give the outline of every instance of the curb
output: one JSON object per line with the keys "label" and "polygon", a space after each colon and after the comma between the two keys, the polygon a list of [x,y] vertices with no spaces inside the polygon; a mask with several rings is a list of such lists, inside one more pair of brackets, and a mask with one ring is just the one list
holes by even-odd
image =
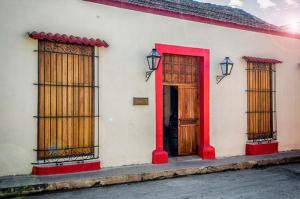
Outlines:
{"label": "curb", "polygon": [[153,180],[158,180],[179,177],[191,175],[198,175],[235,170],[240,170],[270,166],[292,163],[296,163],[300,162],[300,156],[295,156],[293,157],[278,158],[263,160],[258,160],[244,161],[237,163],[232,163],[220,165],[213,166],[193,167],[174,169],[141,173],[131,174],[127,174],[116,176],[110,176],[94,178],[81,179],[61,181],[62,182],[54,182],[48,183],[36,184],[25,186],[18,186],[6,188],[0,188],[0,198],[6,197],[21,196],[33,194],[42,193],[65,190],[71,190],[83,188],[97,187],[113,185],[119,184],[141,182]]}

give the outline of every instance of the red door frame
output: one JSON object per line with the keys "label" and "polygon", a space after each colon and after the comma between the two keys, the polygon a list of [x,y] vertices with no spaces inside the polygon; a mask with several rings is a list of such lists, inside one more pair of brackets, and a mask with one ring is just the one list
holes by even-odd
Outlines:
{"label": "red door frame", "polygon": [[[215,159],[215,149],[210,144],[210,90],[210,51],[207,49],[196,48],[177,46],[162,44],[156,44],[155,46],[158,52],[162,55],[165,53],[172,54],[180,55],[197,56],[200,58],[199,69],[199,95],[200,117],[200,136],[199,134],[200,141],[199,145],[198,154],[202,159]],[[157,164],[168,163],[168,153],[163,150],[163,61],[162,59],[158,68],[155,73],[156,85],[156,147],[152,154],[152,163]]]}

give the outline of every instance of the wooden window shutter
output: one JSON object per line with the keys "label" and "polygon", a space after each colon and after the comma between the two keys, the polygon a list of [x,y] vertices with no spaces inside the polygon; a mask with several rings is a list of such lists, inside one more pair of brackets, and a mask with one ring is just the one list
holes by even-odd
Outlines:
{"label": "wooden window shutter", "polygon": [[38,53],[38,113],[37,117],[38,121],[38,160],[44,160],[44,164],[49,159],[57,159],[54,161],[68,161],[79,160],[78,157],[85,159],[96,158],[95,149],[97,146],[95,138],[95,118],[99,116],[95,114],[95,89],[98,88],[95,83],[94,52],[94,47],[82,45],[53,42],[43,40],[39,40]]}
{"label": "wooden window shutter", "polygon": [[257,141],[261,141],[272,140],[276,138],[276,125],[275,94],[275,73],[275,69],[274,64],[268,63],[248,62],[247,67],[247,126],[248,140]]}

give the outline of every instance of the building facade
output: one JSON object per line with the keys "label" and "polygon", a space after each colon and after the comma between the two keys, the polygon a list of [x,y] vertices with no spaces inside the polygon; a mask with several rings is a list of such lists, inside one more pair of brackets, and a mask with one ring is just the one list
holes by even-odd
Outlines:
{"label": "building facade", "polygon": [[[198,154],[202,159],[209,159],[247,154],[251,155],[300,149],[300,107],[299,103],[300,99],[300,36],[282,32],[275,27],[235,9],[186,1],[157,0],[147,5],[147,1],[95,0],[91,1],[73,0],[55,1],[47,0],[43,1],[31,0],[25,1],[8,0],[0,2],[0,43],[1,71],[0,136],[0,176],[32,173],[39,174],[52,174],[62,171],[69,166],[73,171],[82,167],[93,170],[103,167],[150,163],[166,163],[171,156]],[[153,47],[162,56],[157,70],[145,82],[145,74],[148,68],[146,57]],[[217,84],[216,77],[222,73],[220,66],[226,56],[235,64],[230,74]],[[203,10],[212,9],[225,14],[224,18],[217,18],[208,12],[201,14]],[[229,11],[236,11],[232,19],[225,19]],[[195,4],[194,10],[186,10]]]}

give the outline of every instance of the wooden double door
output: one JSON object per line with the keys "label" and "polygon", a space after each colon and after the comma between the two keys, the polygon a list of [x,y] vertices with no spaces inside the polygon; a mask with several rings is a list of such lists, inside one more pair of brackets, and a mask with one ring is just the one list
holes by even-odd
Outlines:
{"label": "wooden double door", "polygon": [[178,55],[164,54],[163,59],[164,68],[163,73],[164,83],[165,85],[176,86],[178,91],[178,155],[192,155],[197,153],[197,149],[199,144],[199,132],[200,128],[199,119],[200,114],[199,111],[199,83],[198,76],[199,58],[191,56],[182,56]]}

